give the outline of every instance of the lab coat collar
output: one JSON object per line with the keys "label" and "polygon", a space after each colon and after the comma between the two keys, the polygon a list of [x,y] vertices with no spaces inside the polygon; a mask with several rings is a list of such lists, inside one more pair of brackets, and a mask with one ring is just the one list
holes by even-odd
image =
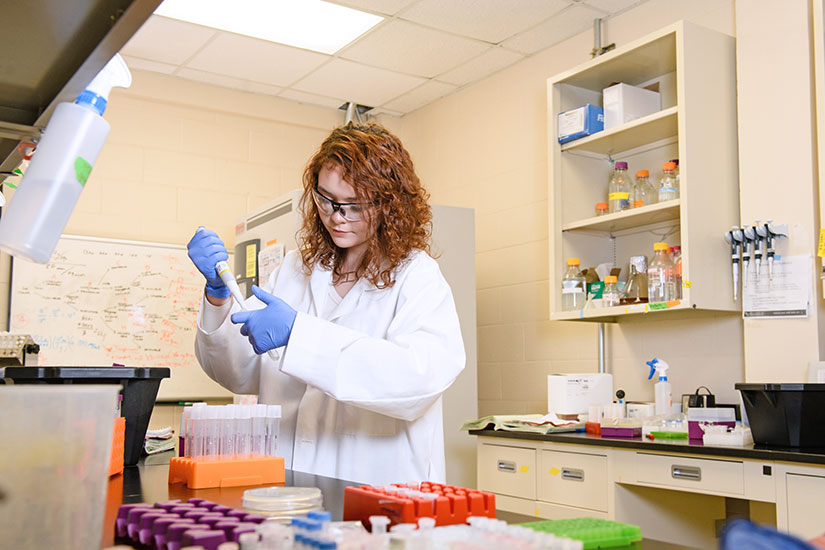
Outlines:
{"label": "lab coat collar", "polygon": [[[332,283],[332,271],[324,269],[317,265],[312,273],[310,280],[310,286],[312,294],[313,303],[315,304],[315,315],[319,317],[326,307],[326,302],[329,298],[330,287]],[[362,276],[350,290],[328,320],[333,321],[338,318],[351,312],[356,308],[361,298],[364,293],[378,290],[375,286]]]}

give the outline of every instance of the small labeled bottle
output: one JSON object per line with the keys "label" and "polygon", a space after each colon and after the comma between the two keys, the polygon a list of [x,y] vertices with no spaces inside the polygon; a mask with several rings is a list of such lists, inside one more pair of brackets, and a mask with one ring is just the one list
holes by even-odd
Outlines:
{"label": "small labeled bottle", "polygon": [[633,187],[633,192],[632,197],[633,207],[636,208],[653,204],[657,202],[658,194],[654,186],[649,179],[649,170],[639,170],[636,174],[636,181]]}
{"label": "small labeled bottle", "polygon": [[579,258],[569,258],[567,261],[567,269],[562,280],[562,309],[565,311],[577,310],[583,308],[586,300],[585,283],[585,278],[579,270],[580,262]]}
{"label": "small labeled bottle", "polygon": [[663,172],[658,189],[658,202],[663,202],[679,198],[679,183],[676,177],[676,164],[673,162],[665,162],[663,165]]}
{"label": "small labeled bottle", "polygon": [[607,202],[600,202],[595,204],[596,215],[599,216],[605,215],[609,213],[609,207]]}
{"label": "small labeled bottle", "polygon": [[627,162],[619,161],[615,163],[615,168],[610,177],[608,189],[608,196],[609,212],[612,213],[624,211],[631,208],[630,196],[632,191],[632,181],[627,171],[628,167]]}
{"label": "small labeled bottle", "polygon": [[609,307],[618,306],[620,302],[620,295],[617,286],[617,277],[611,275],[604,278],[605,285],[602,297],[602,303],[603,307]]}

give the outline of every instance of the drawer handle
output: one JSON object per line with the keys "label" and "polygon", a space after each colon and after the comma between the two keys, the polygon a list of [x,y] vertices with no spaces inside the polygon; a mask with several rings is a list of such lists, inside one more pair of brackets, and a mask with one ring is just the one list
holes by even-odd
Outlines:
{"label": "drawer handle", "polygon": [[584,471],[580,469],[562,468],[561,477],[566,480],[584,482]]}
{"label": "drawer handle", "polygon": [[673,465],[671,468],[672,478],[695,481],[701,481],[701,469],[697,467],[690,467]]}
{"label": "drawer handle", "polygon": [[497,463],[497,470],[508,473],[516,473],[516,464],[514,461],[498,460]]}

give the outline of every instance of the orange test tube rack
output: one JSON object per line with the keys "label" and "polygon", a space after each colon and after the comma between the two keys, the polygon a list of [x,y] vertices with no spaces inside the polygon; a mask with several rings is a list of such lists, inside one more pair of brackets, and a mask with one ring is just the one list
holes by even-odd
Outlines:
{"label": "orange test tube rack", "polygon": [[275,456],[256,456],[251,458],[237,459],[199,460],[183,457],[175,457],[171,459],[168,480],[169,484],[184,483],[191,489],[245,486],[284,483],[285,477],[284,458]]}
{"label": "orange test tube rack", "polygon": [[[495,497],[492,493],[436,483],[422,482],[418,490],[424,493],[433,493],[439,496],[435,499],[431,499],[388,493],[385,488],[369,486],[345,487],[343,520],[348,521],[360,521],[369,527],[369,515],[383,515],[389,517],[392,525],[400,523],[416,523],[420,517],[433,517],[436,521],[436,526],[440,526],[466,523],[467,517],[474,516],[496,518]],[[400,488],[410,488],[404,484],[394,484]]]}

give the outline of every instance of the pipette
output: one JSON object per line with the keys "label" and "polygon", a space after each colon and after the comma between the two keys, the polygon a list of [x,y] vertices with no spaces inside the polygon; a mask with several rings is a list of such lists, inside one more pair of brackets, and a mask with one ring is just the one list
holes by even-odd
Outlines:
{"label": "pipette", "polygon": [[[233,274],[230,269],[226,261],[218,261],[215,268],[219,276],[229,290],[231,294],[242,310],[248,311],[242,294]],[[272,349],[267,352],[273,360],[279,360],[279,355],[276,350]]]}
{"label": "pipette", "polygon": [[766,226],[760,225],[760,220],[756,220],[754,225],[755,229],[755,241],[754,258],[756,269],[756,278],[757,284],[760,280],[762,257],[763,255],[762,248],[762,241],[766,238],[767,230]]}
{"label": "pipette", "polygon": [[766,233],[767,257],[769,276],[769,282],[772,283],[773,277],[773,266],[775,257],[774,240],[781,237],[787,237],[788,233],[787,224],[777,225],[773,225],[769,219],[765,225]]}
{"label": "pipette", "polygon": [[744,239],[742,251],[742,257],[743,271],[742,275],[743,283],[743,287],[748,287],[749,271],[749,266],[752,247],[756,237],[755,228],[749,228],[748,225],[743,225],[742,230]]}
{"label": "pipette", "polygon": [[740,243],[743,238],[741,235],[742,233],[737,226],[733,226],[732,230],[725,233],[725,238],[731,245],[733,295],[733,299],[735,302],[738,298],[739,271],[740,253]]}

